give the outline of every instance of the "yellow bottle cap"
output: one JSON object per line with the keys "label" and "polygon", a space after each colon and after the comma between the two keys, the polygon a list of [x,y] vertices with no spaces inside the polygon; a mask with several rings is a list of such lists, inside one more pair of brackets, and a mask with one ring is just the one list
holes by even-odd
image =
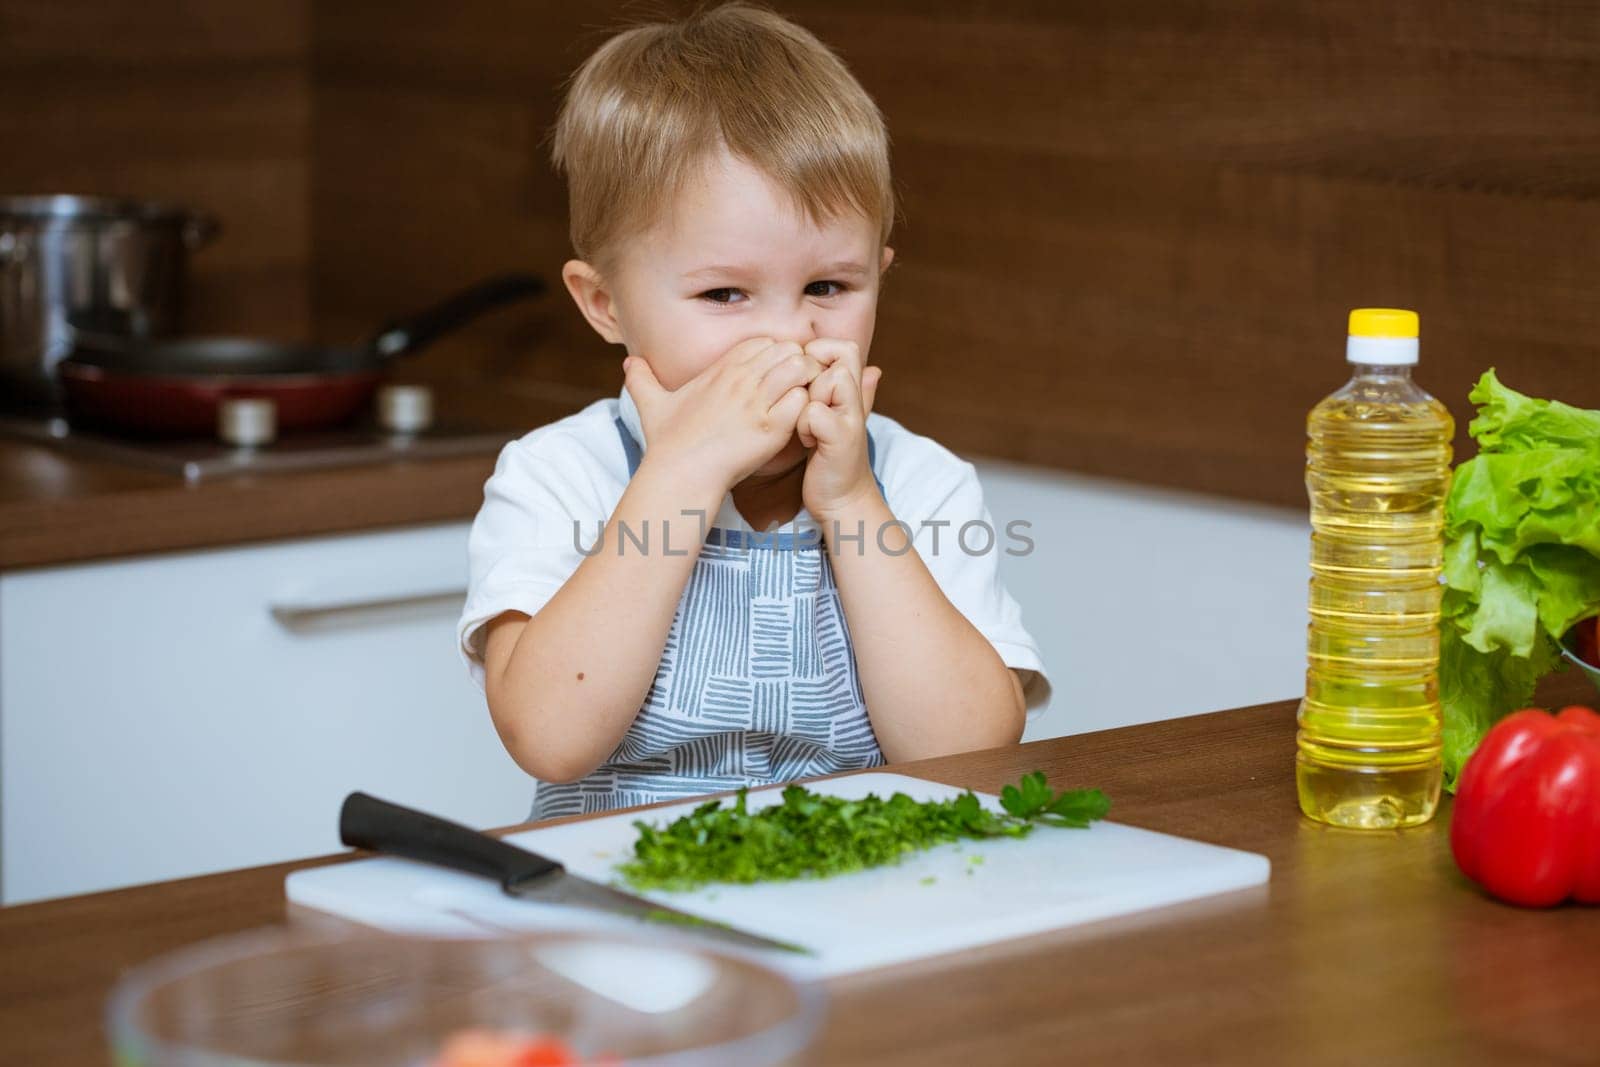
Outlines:
{"label": "yellow bottle cap", "polygon": [[1419,334],[1419,316],[1412,310],[1381,308],[1363,308],[1350,311],[1348,333],[1352,337],[1399,338],[1417,338]]}

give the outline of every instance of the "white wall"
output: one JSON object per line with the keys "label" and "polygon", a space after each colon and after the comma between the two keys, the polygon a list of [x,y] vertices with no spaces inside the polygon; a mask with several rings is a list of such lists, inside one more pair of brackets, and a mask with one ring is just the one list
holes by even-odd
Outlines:
{"label": "white wall", "polygon": [[1303,691],[1309,525],[1305,511],[1250,505],[1207,496],[1160,490],[974,457],[997,531],[1014,519],[1029,520],[1034,546],[1029,556],[1001,556],[1001,575],[1022,607],[1024,623],[1038,642],[1054,687],[1051,705],[1028,729],[1025,740],[1034,740],[1295,697]]}

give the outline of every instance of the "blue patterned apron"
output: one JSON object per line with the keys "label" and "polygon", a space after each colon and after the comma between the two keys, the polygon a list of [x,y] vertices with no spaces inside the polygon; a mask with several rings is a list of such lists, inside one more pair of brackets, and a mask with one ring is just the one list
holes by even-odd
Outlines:
{"label": "blue patterned apron", "polygon": [[[708,533],[673,619],[657,671],[643,706],[621,742],[601,766],[576,783],[538,783],[531,818],[538,819],[606,810],[882,765],[884,760],[868,718],[844,612],[820,529],[760,533],[712,526]],[[619,417],[616,423],[627,457],[630,480],[641,462],[641,447]],[[876,473],[875,444],[868,433],[868,456],[881,494],[884,488]]]}

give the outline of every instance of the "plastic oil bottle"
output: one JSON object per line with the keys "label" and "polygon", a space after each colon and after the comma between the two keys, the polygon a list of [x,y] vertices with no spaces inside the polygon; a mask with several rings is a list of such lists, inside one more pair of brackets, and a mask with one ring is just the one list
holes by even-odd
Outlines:
{"label": "plastic oil bottle", "polygon": [[1446,407],[1412,382],[1412,369],[1418,359],[1418,315],[1404,309],[1357,309],[1350,314],[1347,359],[1354,371],[1349,383],[1316,405],[1308,417],[1307,480],[1312,526],[1307,683],[1298,718],[1297,787],[1301,811],[1315,820],[1351,828],[1394,828],[1425,823],[1435,813],[1442,779],[1438,669],[1444,503],[1449,486],[1454,423]]}

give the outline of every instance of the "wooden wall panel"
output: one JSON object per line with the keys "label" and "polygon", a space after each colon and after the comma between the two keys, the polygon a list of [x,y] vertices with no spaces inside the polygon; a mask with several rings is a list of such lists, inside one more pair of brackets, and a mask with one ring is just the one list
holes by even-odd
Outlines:
{"label": "wooden wall panel", "polygon": [[359,336],[394,314],[410,311],[473,279],[506,269],[531,270],[548,280],[552,292],[541,302],[503,311],[406,362],[400,376],[432,383],[477,415],[516,425],[533,425],[619,388],[621,351],[604,345],[581,319],[558,280],[561,264],[569,257],[565,189],[547,162],[545,139],[555,119],[559,84],[605,34],[592,24],[608,17],[572,6],[538,5],[520,9],[479,1],[442,9],[420,0],[381,5],[380,31],[371,32],[379,6],[319,5],[315,8],[316,170],[312,211],[318,247],[312,275],[318,325],[334,336]]}
{"label": "wooden wall panel", "polygon": [[210,211],[222,220],[223,232],[213,244],[195,254],[187,304],[190,331],[305,336],[311,327],[307,281],[310,256],[310,0],[215,0],[150,6],[102,0],[63,4],[52,0],[6,0],[0,7],[0,166],[0,192],[122,195],[173,201]]}
{"label": "wooden wall panel", "polygon": [[[873,355],[887,370],[879,408],[960,450],[1300,507],[1304,412],[1341,381],[1344,312],[1365,303],[1413,306],[1423,314],[1423,381],[1464,417],[1468,384],[1491,363],[1516,387],[1600,407],[1600,301],[1595,300],[1600,224],[1600,7],[1588,2],[1465,0],[1395,5],[1386,0],[1147,2],[796,0],[776,5],[840,50],[888,115],[904,209]],[[567,255],[564,196],[543,155],[562,80],[616,22],[682,4],[519,5],[346,2],[314,5],[316,320],[335,334],[356,332],[476,275],[513,264],[555,275]],[[543,306],[506,314],[420,358],[409,373],[491,399],[495,412],[514,419],[616,391],[618,351],[599,343],[560,292]]]}

